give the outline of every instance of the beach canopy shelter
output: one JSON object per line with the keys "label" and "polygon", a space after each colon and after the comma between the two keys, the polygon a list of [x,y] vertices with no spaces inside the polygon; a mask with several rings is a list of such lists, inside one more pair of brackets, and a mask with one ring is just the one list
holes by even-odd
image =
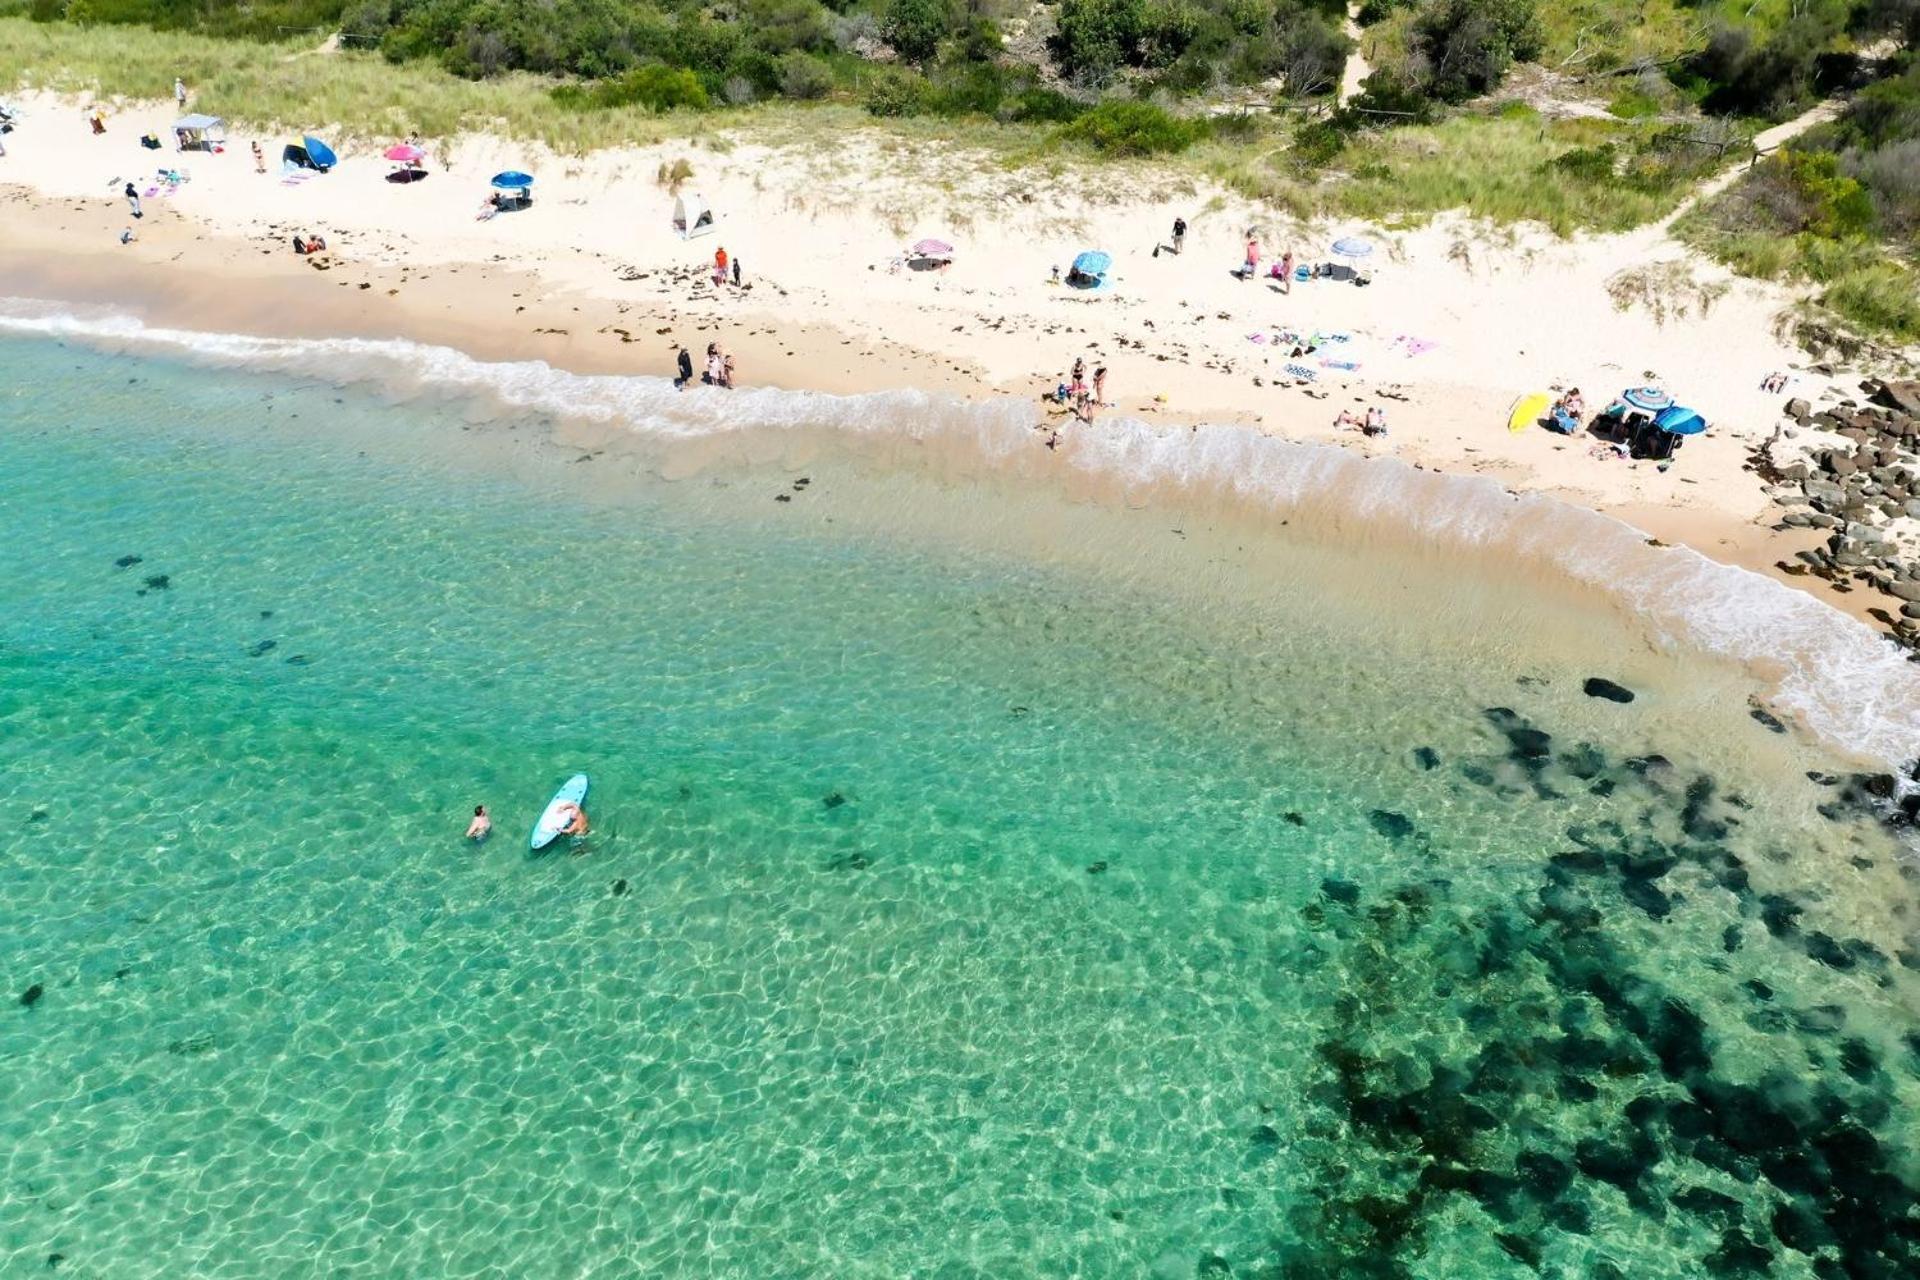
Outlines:
{"label": "beach canopy shelter", "polygon": [[173,127],[180,151],[195,150],[210,151],[226,142],[225,122],[219,117],[197,113],[184,116],[175,121]]}
{"label": "beach canopy shelter", "polygon": [[1111,267],[1111,256],[1103,251],[1084,251],[1074,258],[1066,282],[1076,289],[1097,290],[1105,288],[1108,283],[1106,277]]}
{"label": "beach canopy shelter", "polygon": [[282,157],[283,168],[293,168],[309,170],[320,170],[320,166],[314,160],[306,147],[300,144],[288,144],[283,148]]}
{"label": "beach canopy shelter", "polygon": [[1356,263],[1360,260],[1370,256],[1374,250],[1372,243],[1361,237],[1343,237],[1333,243],[1332,250],[1335,255],[1346,259],[1351,263]]}
{"label": "beach canopy shelter", "polygon": [[1673,405],[1659,412],[1654,419],[1655,424],[1660,430],[1673,435],[1694,435],[1704,432],[1708,425],[1694,409]]}
{"label": "beach canopy shelter", "polygon": [[716,215],[700,194],[678,196],[675,201],[672,221],[673,229],[681,239],[690,239],[716,231]]}
{"label": "beach canopy shelter", "polygon": [[1510,432],[1517,433],[1535,424],[1545,417],[1552,402],[1552,397],[1545,393],[1537,393],[1521,397],[1516,403],[1510,414],[1508,425]]}
{"label": "beach canopy shelter", "polygon": [[531,188],[534,182],[532,175],[519,171],[504,171],[492,177],[491,184],[494,191],[493,201],[496,207],[503,210],[522,209],[529,207],[532,202]]}

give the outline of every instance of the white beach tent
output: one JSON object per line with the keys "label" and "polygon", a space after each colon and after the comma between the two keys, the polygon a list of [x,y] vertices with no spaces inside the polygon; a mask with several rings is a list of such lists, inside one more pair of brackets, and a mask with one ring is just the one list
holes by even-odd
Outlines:
{"label": "white beach tent", "polygon": [[175,121],[173,127],[178,149],[211,151],[227,142],[224,120],[220,117],[202,114],[189,114]]}
{"label": "white beach tent", "polygon": [[701,195],[694,194],[676,197],[673,216],[673,226],[676,233],[681,239],[689,239],[716,231],[717,216]]}

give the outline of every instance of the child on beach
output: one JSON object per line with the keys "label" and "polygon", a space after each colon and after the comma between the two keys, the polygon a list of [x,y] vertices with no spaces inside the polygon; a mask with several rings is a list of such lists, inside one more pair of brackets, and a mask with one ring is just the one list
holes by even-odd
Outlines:
{"label": "child on beach", "polygon": [[1280,261],[1278,274],[1281,284],[1281,291],[1285,294],[1290,294],[1294,271],[1294,256],[1292,250],[1288,249],[1283,255]]}
{"label": "child on beach", "polygon": [[729,353],[723,353],[721,365],[721,376],[720,385],[726,389],[733,389],[735,369],[734,357]]}

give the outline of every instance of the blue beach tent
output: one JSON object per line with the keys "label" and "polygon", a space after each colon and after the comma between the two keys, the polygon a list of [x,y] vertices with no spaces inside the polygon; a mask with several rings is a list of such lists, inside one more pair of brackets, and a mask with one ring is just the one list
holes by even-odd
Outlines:
{"label": "blue beach tent", "polygon": [[1075,256],[1066,282],[1073,288],[1090,291],[1102,291],[1109,287],[1110,282],[1105,278],[1111,267],[1111,256],[1103,251],[1086,251]]}
{"label": "blue beach tent", "polygon": [[337,155],[324,141],[312,135],[305,135],[302,140],[302,144],[313,165],[322,172],[328,171],[338,163]]}

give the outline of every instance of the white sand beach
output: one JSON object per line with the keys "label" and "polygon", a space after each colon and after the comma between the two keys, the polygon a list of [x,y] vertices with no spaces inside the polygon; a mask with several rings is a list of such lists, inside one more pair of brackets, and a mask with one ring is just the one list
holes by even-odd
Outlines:
{"label": "white sand beach", "polygon": [[[1287,223],[1224,191],[1171,181],[1150,166],[1054,176],[1002,169],[986,157],[923,154],[868,134],[829,149],[686,143],[565,158],[486,136],[426,141],[428,177],[394,184],[381,151],[397,139],[334,141],[342,161],[332,172],[288,182],[278,160],[288,135],[260,135],[268,172],[257,173],[242,129],[219,155],[172,150],[172,104],[122,104],[94,137],[76,100],[26,96],[25,119],[0,166],[0,291],[105,303],[186,327],[247,332],[401,335],[454,345],[486,358],[535,358],[578,370],[670,374],[676,345],[723,341],[738,359],[742,383],[846,391],[904,386],[1031,399],[1060,382],[1076,356],[1109,369],[1110,413],[1251,425],[1292,439],[1329,441],[1614,512],[1659,538],[1763,571],[1815,539],[1809,531],[1772,531],[1778,512],[1747,459],[1778,427],[1785,398],[1851,392],[1860,372],[1819,373],[1779,333],[1791,294],[1730,276],[1651,227],[1614,237],[1495,232],[1448,216],[1411,230]],[[1591,439],[1507,429],[1508,408],[1523,394],[1579,387],[1592,410],[1647,382],[1662,386],[1713,424],[1667,468],[1618,458]],[[1337,237],[1367,238],[1371,285],[1235,278],[1250,227],[1269,260],[1290,249],[1301,263],[1328,262]],[[679,159],[693,170],[681,192],[702,195],[718,215],[716,234],[682,241],[669,224],[675,199],[658,174]],[[532,208],[478,220],[490,175],[507,168],[536,175]],[[1050,281],[1086,248],[1112,254],[1112,290],[1088,296]],[[953,242],[956,258],[944,272],[903,267],[902,248],[926,236]],[[1390,433],[1377,441],[1332,426],[1337,412],[1384,406]],[[320,232],[331,249],[325,271],[290,250],[292,235]],[[743,288],[712,286],[710,262],[720,246],[743,267]],[[1792,580],[1858,615],[1866,601],[1803,576]],[[1275,337],[1280,333],[1340,335],[1297,359]],[[137,224],[120,193],[129,180],[151,195]],[[1160,250],[1176,215],[1190,225],[1183,254]],[[1772,371],[1792,374],[1784,396],[1759,389]],[[170,189],[154,178],[159,169],[184,169],[190,180]],[[136,143],[150,129],[170,143],[157,153]]]}

